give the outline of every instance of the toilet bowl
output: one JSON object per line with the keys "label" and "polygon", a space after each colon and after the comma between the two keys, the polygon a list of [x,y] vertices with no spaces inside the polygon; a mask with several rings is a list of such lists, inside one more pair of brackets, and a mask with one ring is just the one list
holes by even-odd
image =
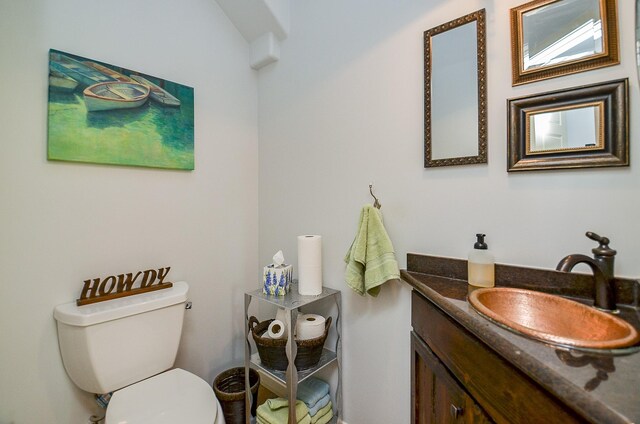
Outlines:
{"label": "toilet bowl", "polygon": [[114,392],[108,406],[104,424],[176,424],[180,423],[191,424],[224,424],[224,416],[220,405],[211,388],[204,380],[182,369],[176,368]]}
{"label": "toilet bowl", "polygon": [[64,367],[72,381],[80,388],[87,392],[100,394],[113,392],[107,408],[105,419],[106,424],[225,424],[224,414],[211,386],[201,378],[184,370],[173,367],[180,341],[188,289],[187,282],[175,282],[171,288],[82,306],[72,302],[57,306],[53,312],[57,323],[59,344]]}

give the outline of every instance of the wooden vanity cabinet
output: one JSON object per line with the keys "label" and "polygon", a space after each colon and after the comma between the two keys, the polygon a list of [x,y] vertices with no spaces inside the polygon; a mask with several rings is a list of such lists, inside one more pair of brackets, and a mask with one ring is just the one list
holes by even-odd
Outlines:
{"label": "wooden vanity cabinet", "polygon": [[493,422],[474,400],[450,374],[440,361],[415,332],[411,332],[411,347],[413,355],[412,362],[412,401],[413,407],[412,422],[418,424],[453,423],[489,423]]}
{"label": "wooden vanity cabinet", "polygon": [[412,358],[412,424],[441,423],[569,423],[586,422],[569,408],[467,331],[433,303],[414,290],[412,294],[412,325],[414,330],[411,334]]}

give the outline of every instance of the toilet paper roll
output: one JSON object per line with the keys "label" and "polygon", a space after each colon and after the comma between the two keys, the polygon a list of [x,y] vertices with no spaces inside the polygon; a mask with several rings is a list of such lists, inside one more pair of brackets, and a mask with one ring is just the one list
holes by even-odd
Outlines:
{"label": "toilet paper roll", "polygon": [[271,339],[279,339],[286,338],[286,328],[283,322],[279,320],[275,320],[270,323],[267,332]]}
{"label": "toilet paper roll", "polygon": [[323,316],[315,314],[305,314],[298,317],[296,325],[296,338],[299,340],[303,340],[314,339],[320,337],[324,334],[325,326],[325,319]]}
{"label": "toilet paper roll", "polygon": [[298,237],[298,291],[300,295],[318,295],[322,293],[322,237],[319,235],[303,235]]}

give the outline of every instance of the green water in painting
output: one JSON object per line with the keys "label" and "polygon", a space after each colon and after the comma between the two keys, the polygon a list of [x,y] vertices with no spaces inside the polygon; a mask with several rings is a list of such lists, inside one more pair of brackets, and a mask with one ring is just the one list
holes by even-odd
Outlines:
{"label": "green water in painting", "polygon": [[194,166],[194,101],[192,88],[174,83],[169,91],[181,101],[180,107],[163,107],[150,99],[139,108],[91,112],[87,111],[81,91],[66,93],[50,90],[48,108],[48,159],[57,160],[191,170]]}

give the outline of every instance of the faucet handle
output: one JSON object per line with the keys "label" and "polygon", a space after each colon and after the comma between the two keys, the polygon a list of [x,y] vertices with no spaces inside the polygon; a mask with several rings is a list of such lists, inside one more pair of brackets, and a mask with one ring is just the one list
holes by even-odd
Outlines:
{"label": "faucet handle", "polygon": [[602,245],[608,245],[610,240],[606,237],[602,237],[592,232],[589,231],[585,233],[588,238],[598,242]]}
{"label": "faucet handle", "polygon": [[596,248],[592,249],[592,253],[596,255],[607,256],[612,256],[616,255],[617,251],[609,247],[610,240],[606,237],[602,237],[592,232],[586,232],[586,235],[588,238],[598,242],[599,246]]}

